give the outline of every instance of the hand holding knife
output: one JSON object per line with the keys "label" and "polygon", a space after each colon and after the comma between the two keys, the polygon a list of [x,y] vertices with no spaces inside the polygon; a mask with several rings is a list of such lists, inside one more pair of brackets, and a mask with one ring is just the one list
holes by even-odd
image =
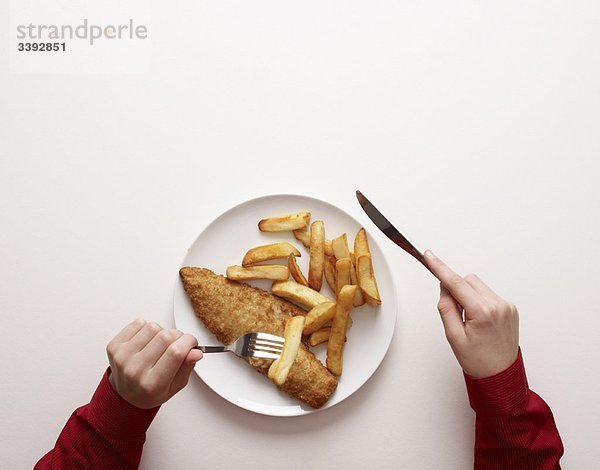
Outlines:
{"label": "hand holding knife", "polygon": [[465,372],[472,377],[488,377],[504,370],[514,362],[518,355],[519,338],[518,333],[518,313],[516,307],[499,296],[473,273],[463,277],[457,274],[429,250],[423,254],[413,246],[363,194],[357,190],[356,196],[363,209],[376,226],[391,240],[415,258],[433,274],[440,282],[440,296],[438,307],[448,340],[459,363]]}

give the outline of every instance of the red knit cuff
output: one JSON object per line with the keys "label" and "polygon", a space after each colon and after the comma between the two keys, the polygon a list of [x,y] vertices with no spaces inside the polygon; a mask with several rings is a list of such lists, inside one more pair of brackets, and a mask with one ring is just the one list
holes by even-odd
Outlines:
{"label": "red knit cuff", "polygon": [[89,404],[90,420],[94,426],[106,437],[119,441],[144,440],[146,432],[160,407],[149,409],[143,409],[133,406],[122,398],[113,388],[109,380],[110,368],[108,368],[96,390]]}
{"label": "red knit cuff", "polygon": [[495,375],[489,377],[476,379],[463,372],[465,380],[471,408],[477,413],[492,415],[506,415],[510,414],[521,406],[526,402],[529,390],[524,365],[520,348],[519,349],[518,356],[514,363],[503,371]]}

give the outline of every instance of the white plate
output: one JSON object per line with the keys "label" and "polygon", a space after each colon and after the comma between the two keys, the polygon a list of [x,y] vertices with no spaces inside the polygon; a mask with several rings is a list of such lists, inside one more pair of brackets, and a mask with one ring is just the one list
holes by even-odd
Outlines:
{"label": "white plate", "polygon": [[[313,214],[311,220],[321,220],[325,222],[326,238],[333,238],[344,232],[349,234],[349,243],[353,243],[353,237],[361,226],[353,217],[335,206],[317,199],[295,195],[273,195],[250,200],[234,207],[221,215],[205,228],[189,249],[181,266],[195,266],[208,268],[219,274],[223,274],[227,266],[240,263],[245,252],[251,247],[279,241],[289,241],[299,248],[303,255],[298,260],[303,272],[307,274],[308,252],[293,236],[292,232],[262,233],[257,229],[257,223],[261,218],[308,210]],[[353,327],[348,331],[343,360],[343,371],[336,392],[320,410],[331,407],[347,398],[364,384],[378,368],[386,353],[392,338],[396,320],[397,302],[392,275],[381,250],[371,236],[369,241],[382,302],[378,309],[365,305],[352,311]],[[270,381],[234,355],[228,353],[207,355],[195,366],[195,372],[214,391],[223,398],[240,407],[258,413],[275,416],[295,416],[307,414],[317,411],[279,391]],[[174,314],[176,329],[194,334],[203,345],[220,344],[195,315],[179,278],[174,295]],[[325,357],[325,345],[320,345],[312,350],[324,362]],[[252,285],[268,290],[271,283],[267,281],[253,281]],[[326,283],[323,282],[322,294],[334,298]]]}

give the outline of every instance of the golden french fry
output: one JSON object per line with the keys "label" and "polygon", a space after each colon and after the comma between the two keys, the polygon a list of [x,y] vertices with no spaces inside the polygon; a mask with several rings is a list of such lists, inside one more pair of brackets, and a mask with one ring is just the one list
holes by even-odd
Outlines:
{"label": "golden french fry", "polygon": [[332,248],[334,256],[338,259],[347,258],[351,258],[347,240],[347,235],[345,233],[332,240]]}
{"label": "golden french fry", "polygon": [[299,304],[305,309],[309,310],[320,304],[327,302],[332,302],[332,300],[309,287],[304,286],[294,281],[283,281],[281,282],[274,282],[271,290],[274,295],[287,299]]}
{"label": "golden french fry", "polygon": [[305,317],[300,315],[291,318],[287,320],[285,328],[285,342],[280,357],[273,362],[269,368],[268,373],[268,377],[278,385],[282,385],[286,381],[289,371],[297,356],[300,345]]}
{"label": "golden french fry", "polygon": [[[364,305],[365,301],[364,296],[362,291],[359,287],[356,291],[353,303],[353,307],[358,307]],[[357,275],[356,273],[356,269],[354,265],[350,266],[351,285],[358,285]]]}
{"label": "golden french fry", "polygon": [[342,258],[337,260],[336,265],[336,287],[335,292],[337,296],[341,290],[343,286],[352,284],[351,279],[351,274],[352,264],[350,258]]}
{"label": "golden french fry", "polygon": [[324,269],[324,244],[325,234],[324,223],[320,220],[312,223],[310,233],[310,257],[308,279],[308,283],[310,287],[318,291],[321,289]]}
{"label": "golden french fry", "polygon": [[367,235],[365,229],[361,228],[357,233],[355,237],[354,244],[354,254],[356,258],[363,255],[370,254],[370,250]]}
{"label": "golden french fry", "polygon": [[326,256],[325,258],[324,275],[327,283],[332,291],[337,294],[336,271],[336,258],[333,256]]}
{"label": "golden french fry", "polygon": [[[295,238],[301,242],[305,247],[310,248],[310,232],[306,230],[301,229],[299,230],[295,230],[293,231]],[[332,241],[325,239],[324,244],[324,252],[326,256],[334,256],[332,245]]]}
{"label": "golden french fry", "polygon": [[[288,263],[289,271],[293,279],[301,285],[308,286],[308,282],[302,272],[296,261],[296,257],[291,252],[288,258]],[[287,280],[285,279],[279,279],[282,280]]]}
{"label": "golden french fry", "polygon": [[[322,328],[310,334],[309,338],[309,342],[310,346],[315,346],[322,343],[327,342],[330,336],[331,327],[330,325]],[[352,319],[349,315],[346,330],[350,329],[353,323]],[[343,340],[346,341],[346,338]]]}
{"label": "golden french fry", "polygon": [[[338,260],[347,258],[351,260],[351,264],[349,268],[350,272],[350,282],[346,282],[346,278],[341,285],[339,280],[337,281],[338,293],[342,285],[349,284],[356,285],[357,283],[355,268],[355,256],[354,252],[350,251],[348,246],[347,235],[344,233],[332,241],[334,253]],[[358,289],[354,299],[353,304],[356,307],[363,305],[365,302],[363,295],[360,289]]]}
{"label": "golden french fry", "polygon": [[281,258],[287,258],[292,253],[296,256],[301,256],[301,254],[292,244],[285,242],[281,242],[257,247],[250,249],[245,255],[243,259],[242,264],[244,267],[264,261]]}
{"label": "golden french fry", "polygon": [[318,330],[314,332],[310,335],[309,342],[310,346],[315,346],[322,343],[326,342],[329,340],[331,328],[323,328]]}
{"label": "golden french fry", "polygon": [[301,213],[291,214],[281,216],[266,218],[259,221],[258,226],[259,230],[263,232],[276,232],[303,229],[307,227],[311,216],[311,212],[299,212]]}
{"label": "golden french fry", "polygon": [[341,376],[343,367],[343,359],[342,354],[345,341],[345,334],[349,315],[357,286],[345,285],[341,290],[339,294],[330,334],[328,342],[326,364],[327,367],[333,375]]}
{"label": "golden french fry", "polygon": [[[331,327],[330,325],[322,328],[310,334],[309,338],[309,342],[310,346],[315,346],[322,343],[327,342],[330,336]],[[350,329],[353,323],[352,317],[348,315],[348,322],[346,328],[346,332]],[[346,341],[346,338],[343,340]]]}
{"label": "golden french fry", "polygon": [[[279,281],[284,281],[289,279],[290,270],[287,267],[278,265],[269,265],[244,267],[236,265],[227,267],[226,274],[227,278],[238,281],[245,280],[267,279]],[[290,256],[295,259],[292,253]]]}
{"label": "golden french fry", "polygon": [[362,255],[357,258],[357,270],[358,284],[363,293],[367,303],[372,306],[376,306],[381,304],[381,300],[373,270],[371,255],[367,254],[368,255]]}
{"label": "golden french fry", "polygon": [[336,304],[332,302],[328,302],[316,306],[309,311],[306,317],[302,334],[306,335],[310,334],[323,327],[327,322],[331,321],[335,313],[336,308]]}
{"label": "golden french fry", "polygon": [[310,232],[306,230],[302,229],[298,229],[300,230],[294,230],[293,233],[296,239],[302,243],[305,247],[309,248],[310,246]]}

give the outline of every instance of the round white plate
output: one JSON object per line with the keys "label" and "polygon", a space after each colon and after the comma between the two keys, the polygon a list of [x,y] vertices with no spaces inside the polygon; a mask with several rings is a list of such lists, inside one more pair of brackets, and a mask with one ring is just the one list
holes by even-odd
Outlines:
{"label": "round white plate", "polygon": [[[308,265],[308,251],[290,232],[262,233],[257,228],[258,221],[265,217],[310,210],[312,214],[311,220],[324,220],[326,237],[330,239],[344,233],[348,234],[349,244],[353,244],[354,236],[361,226],[353,217],[335,206],[317,199],[296,195],[273,195],[250,200],[232,208],[221,215],[206,227],[189,249],[181,266],[205,267],[223,275],[228,265],[241,264],[242,257],[249,248],[279,241],[288,241],[298,247],[303,255],[297,261],[306,276]],[[343,355],[343,374],[340,378],[336,392],[320,410],[328,408],[344,400],[361,387],[377,369],[386,353],[392,338],[396,320],[397,302],[392,275],[381,250],[371,236],[369,240],[375,272],[383,304],[377,308],[366,305],[352,310],[353,325],[348,332]],[[207,355],[195,366],[195,372],[216,393],[233,404],[251,411],[272,416],[295,416],[307,414],[317,411],[279,391],[267,378],[258,373],[245,362],[229,353]],[[220,344],[196,316],[179,279],[176,284],[174,296],[174,316],[176,328],[194,335],[202,345]],[[324,363],[326,348],[324,344],[311,349]],[[253,286],[269,290],[271,281],[252,281]],[[331,298],[335,298],[324,280],[322,293]]]}

